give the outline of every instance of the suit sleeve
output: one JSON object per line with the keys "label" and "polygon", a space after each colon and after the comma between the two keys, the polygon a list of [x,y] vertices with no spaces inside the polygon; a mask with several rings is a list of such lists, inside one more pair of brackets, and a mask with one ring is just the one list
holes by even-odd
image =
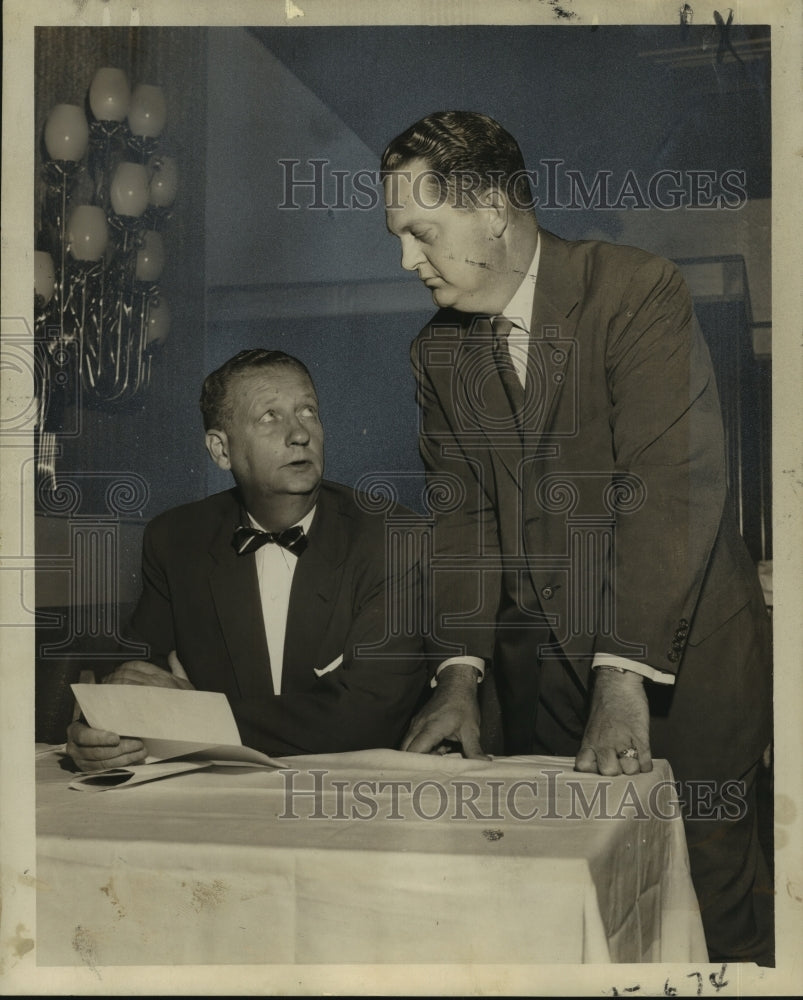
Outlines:
{"label": "suit sleeve", "polygon": [[501,579],[499,534],[495,501],[491,495],[482,451],[472,449],[462,428],[451,383],[439,392],[436,384],[454,377],[454,364],[430,366],[430,341],[424,333],[412,343],[411,358],[416,379],[420,419],[419,447],[425,470],[429,502],[434,514],[433,555],[437,565],[425,572],[433,609],[432,631],[425,639],[433,671],[439,660],[461,655],[475,656],[489,661],[493,655],[496,619],[500,601]]}
{"label": "suit sleeve", "polygon": [[146,526],[143,539],[142,566],[142,591],[125,634],[149,645],[150,649],[148,660],[168,671],[167,654],[177,648],[168,579],[157,556],[158,546],[155,540],[156,526],[152,521]]}
{"label": "suit sleeve", "polygon": [[[612,590],[615,635],[624,641],[642,645],[643,655],[634,657],[660,670],[677,673],[710,555],[722,520],[726,491],[723,432],[715,378],[708,351],[696,322],[688,290],[678,270],[669,262],[655,257],[635,272],[626,288],[619,311],[609,325],[606,357],[615,474],[616,522],[608,587]],[[612,652],[610,638],[597,636],[597,652]]]}
{"label": "suit sleeve", "polygon": [[383,551],[372,550],[356,561],[350,580],[354,591],[352,613],[344,644],[343,665],[316,679],[311,690],[275,695],[258,704],[251,700],[229,698],[243,743],[269,754],[329,753],[380,747],[398,748],[425,684],[426,676],[420,631],[388,628],[420,601],[420,577],[417,563],[388,574]]}

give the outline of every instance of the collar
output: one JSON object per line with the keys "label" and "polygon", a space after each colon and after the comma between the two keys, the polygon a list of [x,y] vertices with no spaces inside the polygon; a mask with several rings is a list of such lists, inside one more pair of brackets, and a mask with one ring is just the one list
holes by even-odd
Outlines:
{"label": "collar", "polygon": [[[287,527],[301,526],[305,534],[309,534],[310,527],[317,509],[317,503],[302,519]],[[252,526],[260,530],[266,530],[259,523],[250,513],[246,512],[249,520]]]}
{"label": "collar", "polygon": [[501,315],[510,320],[514,325],[529,333],[534,301],[537,276],[539,267],[541,247],[540,229],[537,238],[535,251],[527,273]]}

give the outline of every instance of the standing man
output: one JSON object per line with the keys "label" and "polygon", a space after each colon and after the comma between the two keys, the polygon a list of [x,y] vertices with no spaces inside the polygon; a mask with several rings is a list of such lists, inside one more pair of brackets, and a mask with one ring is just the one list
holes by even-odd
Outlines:
{"label": "standing man", "polygon": [[[243,743],[270,755],[332,752],[399,745],[426,679],[420,639],[412,628],[389,629],[391,619],[414,607],[419,591],[418,566],[394,565],[388,555],[386,514],[373,513],[363,497],[344,486],[323,480],[323,433],[316,392],[304,363],[282,352],[256,349],[242,351],[205,379],[201,399],[207,449],[217,466],[233,474],[237,488],[162,513],[146,527],[143,549],[143,591],[131,621],[130,637],[151,647],[150,662],[132,661],[119,667],[107,681],[219,691],[227,694]],[[99,731],[78,722],[69,727],[67,751],[84,771],[141,762],[146,757],[142,741]]]}
{"label": "standing man", "polygon": [[[430,652],[441,651],[432,697],[414,720],[402,747],[426,753],[448,740],[460,742],[467,756],[481,756],[477,689],[487,670],[494,676],[502,714],[505,752],[575,755],[577,770],[613,775],[650,771],[652,755],[668,758],[683,788],[691,866],[712,959],[771,961],[771,934],[753,905],[767,869],[756,837],[755,782],[762,754],[771,737],[769,625],[757,574],[735,526],[726,494],[723,433],[715,378],[683,279],[671,263],[634,248],[589,241],[567,242],[538,227],[521,150],[511,135],[485,114],[448,111],[426,116],[388,144],[382,160],[387,226],[400,241],[403,269],[417,272],[440,309],[412,343],[421,414],[420,449],[430,482],[448,483],[457,502],[437,520],[432,581],[436,614]],[[734,786],[741,797],[738,811],[726,806]]]}

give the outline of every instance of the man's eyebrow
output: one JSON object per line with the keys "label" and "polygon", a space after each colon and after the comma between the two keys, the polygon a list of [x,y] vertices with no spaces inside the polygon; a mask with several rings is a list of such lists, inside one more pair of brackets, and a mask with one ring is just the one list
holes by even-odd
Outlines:
{"label": "man's eyebrow", "polygon": [[[260,412],[273,405],[280,399],[282,393],[274,392],[270,392],[262,396],[258,396],[253,402],[251,408],[251,412]],[[307,405],[311,403],[318,407],[319,405],[319,400],[317,396],[313,391],[302,395],[293,403],[288,404],[294,406],[300,406]]]}
{"label": "man's eyebrow", "polygon": [[254,396],[251,406],[255,408],[260,408],[276,402],[280,395],[278,391],[267,389]]}

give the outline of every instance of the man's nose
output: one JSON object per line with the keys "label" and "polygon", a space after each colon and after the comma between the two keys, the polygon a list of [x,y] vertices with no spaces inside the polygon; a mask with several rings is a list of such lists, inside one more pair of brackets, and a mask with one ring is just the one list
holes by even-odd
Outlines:
{"label": "man's nose", "polygon": [[410,271],[417,270],[424,260],[423,256],[414,239],[401,237],[401,265],[403,269]]}
{"label": "man's nose", "polygon": [[287,441],[288,445],[304,445],[308,443],[310,439],[310,433],[304,422],[295,415],[291,420],[287,430]]}

